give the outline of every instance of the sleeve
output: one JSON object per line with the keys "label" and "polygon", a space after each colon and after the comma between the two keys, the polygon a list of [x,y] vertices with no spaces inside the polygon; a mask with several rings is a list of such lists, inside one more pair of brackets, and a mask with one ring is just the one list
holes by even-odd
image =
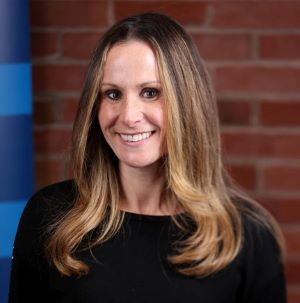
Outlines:
{"label": "sleeve", "polygon": [[280,249],[274,237],[268,229],[260,224],[249,220],[245,224],[244,247],[243,259],[244,267],[243,283],[244,285],[243,298],[242,302],[249,303],[287,303],[286,292],[286,287],[284,269],[280,256]]}
{"label": "sleeve", "polygon": [[41,195],[38,193],[29,200],[24,210],[19,223],[17,233],[15,239],[13,252],[9,291],[9,303],[28,302],[47,302],[46,298],[47,292],[47,263],[44,257],[43,246],[44,248],[42,239],[45,232],[43,229],[43,203]]}

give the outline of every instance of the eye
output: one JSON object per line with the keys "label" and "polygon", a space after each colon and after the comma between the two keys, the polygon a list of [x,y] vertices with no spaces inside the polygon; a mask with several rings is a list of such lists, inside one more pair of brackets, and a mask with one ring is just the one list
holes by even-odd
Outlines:
{"label": "eye", "polygon": [[116,101],[120,99],[121,97],[121,93],[120,91],[115,89],[110,89],[112,90],[108,90],[104,92],[104,96],[105,96],[111,100]]}
{"label": "eye", "polygon": [[159,97],[160,93],[160,91],[158,89],[154,88],[144,88],[141,93],[142,97],[150,99],[155,99]]}

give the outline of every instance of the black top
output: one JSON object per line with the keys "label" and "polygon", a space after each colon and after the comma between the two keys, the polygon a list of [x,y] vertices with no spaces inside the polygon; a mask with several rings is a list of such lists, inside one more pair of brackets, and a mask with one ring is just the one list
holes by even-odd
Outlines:
{"label": "black top", "polygon": [[172,222],[170,216],[156,216],[136,214],[126,212],[124,222],[121,229],[116,236],[105,243],[92,249],[95,259],[89,251],[78,253],[79,257],[90,266],[90,272],[86,275],[79,278],[74,276],[70,277],[63,276],[53,267],[49,265],[44,256],[44,243],[46,226],[60,212],[67,209],[74,202],[75,192],[73,181],[66,181],[48,187],[40,191],[31,198],[24,211],[19,225],[14,248],[10,286],[9,302],[86,302],[90,303],[97,302],[126,303],[167,302],[244,303],[248,302],[255,303],[281,303],[286,302],[286,293],[283,269],[279,261],[277,245],[268,230],[254,222],[249,218],[244,218],[244,226],[245,232],[243,248],[237,258],[223,270],[208,277],[199,279],[185,276],[176,272],[166,261],[166,257],[170,251],[170,243],[179,230]]}

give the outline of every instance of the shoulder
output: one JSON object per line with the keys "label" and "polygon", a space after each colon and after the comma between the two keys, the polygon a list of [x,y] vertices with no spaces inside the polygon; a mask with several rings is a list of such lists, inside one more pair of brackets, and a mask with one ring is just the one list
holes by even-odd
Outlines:
{"label": "shoulder", "polygon": [[30,297],[35,293],[38,297],[38,292],[42,297],[46,292],[46,288],[48,273],[48,268],[49,264],[45,252],[45,245],[50,233],[48,228],[59,216],[67,211],[71,207],[76,195],[76,188],[73,180],[57,183],[46,187],[38,191],[30,198],[25,207],[20,220],[14,243],[10,288],[10,297],[12,301],[22,299],[26,296]]}
{"label": "shoulder", "polygon": [[264,239],[266,239],[266,238],[270,240],[274,239],[274,236],[272,236],[272,231],[267,222],[263,222],[262,220],[259,220],[247,214],[242,214],[242,223],[244,235],[245,239],[249,241]]}
{"label": "shoulder", "polygon": [[243,235],[243,249],[246,250],[248,255],[251,254],[256,255],[261,253],[266,256],[268,253],[272,253],[276,255],[279,261],[281,254],[280,246],[277,240],[276,236],[267,222],[260,221],[246,214],[242,215]]}
{"label": "shoulder", "polygon": [[56,183],[43,188],[36,192],[29,200],[25,208],[22,216],[33,214],[42,215],[42,213],[47,213],[47,215],[55,214],[61,212],[68,210],[72,205],[75,199],[77,192],[75,184],[73,180],[67,180],[62,182]]}
{"label": "shoulder", "polygon": [[30,202],[39,200],[40,201],[48,202],[55,201],[59,201],[63,202],[64,201],[69,202],[74,199],[75,195],[76,197],[76,191],[77,193],[75,182],[72,180],[67,180],[65,181],[46,186],[35,193],[29,201]]}
{"label": "shoulder", "polygon": [[72,206],[76,196],[76,187],[74,181],[70,180],[48,186],[36,192],[28,201],[24,209],[18,226],[18,229],[15,241],[15,246],[19,246],[21,243],[24,248],[28,245],[24,242],[30,243],[30,241],[34,241],[44,236],[47,230],[48,226],[54,222],[62,215],[69,210]]}
{"label": "shoulder", "polygon": [[281,259],[282,251],[282,234],[279,226],[275,219],[271,215],[267,210],[262,207],[259,203],[251,199],[242,198],[236,197],[234,203],[239,211],[242,223],[243,239],[243,252],[252,253],[259,253],[264,252],[264,254],[270,252],[274,252],[279,259]]}

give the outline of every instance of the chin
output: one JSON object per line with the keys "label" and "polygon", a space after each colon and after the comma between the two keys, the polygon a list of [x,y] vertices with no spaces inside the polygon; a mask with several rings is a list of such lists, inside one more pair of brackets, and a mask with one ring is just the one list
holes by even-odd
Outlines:
{"label": "chin", "polygon": [[154,165],[156,165],[160,162],[160,158],[156,159],[138,159],[132,160],[134,159],[129,160],[129,159],[120,160],[120,162],[124,165],[135,168],[145,168],[150,167]]}

